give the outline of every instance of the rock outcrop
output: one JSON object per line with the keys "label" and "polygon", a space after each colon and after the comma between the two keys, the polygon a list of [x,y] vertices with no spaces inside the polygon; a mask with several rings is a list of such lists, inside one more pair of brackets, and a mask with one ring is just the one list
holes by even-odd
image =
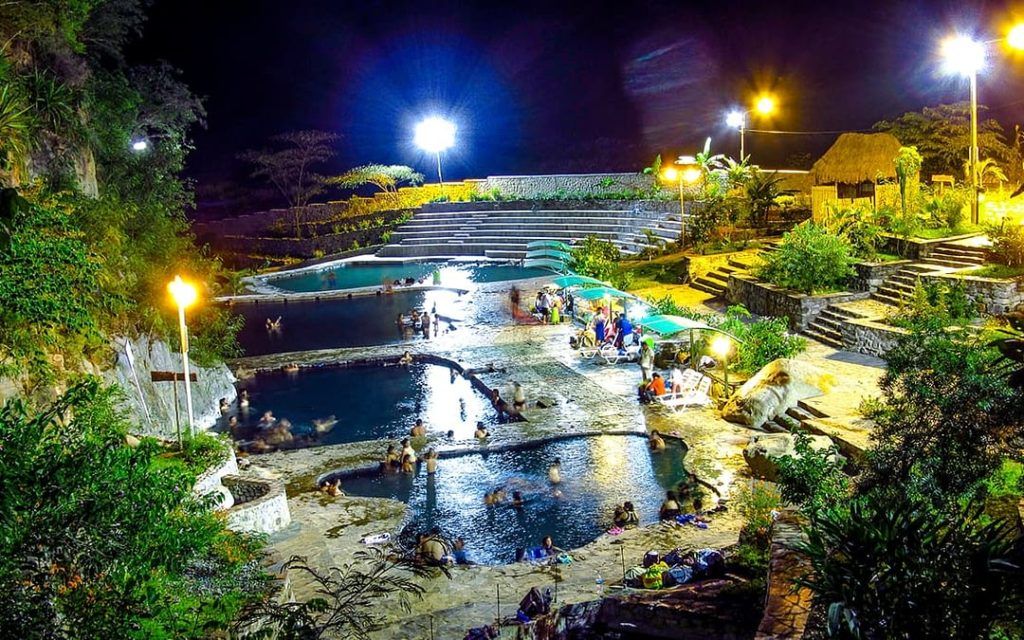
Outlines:
{"label": "rock outcrop", "polygon": [[830,375],[813,366],[801,361],[789,359],[779,359],[768,364],[744,384],[740,388],[724,407],[722,414],[726,420],[756,429],[760,428],[768,421],[783,414],[801,400],[820,395],[832,385]]}
{"label": "rock outcrop", "polygon": [[[742,454],[754,476],[772,481],[777,481],[778,459],[787,455],[796,457],[795,444],[795,437],[788,433],[767,433],[754,435]],[[826,450],[834,445],[832,440],[826,436],[810,436],[810,447],[815,450]]]}

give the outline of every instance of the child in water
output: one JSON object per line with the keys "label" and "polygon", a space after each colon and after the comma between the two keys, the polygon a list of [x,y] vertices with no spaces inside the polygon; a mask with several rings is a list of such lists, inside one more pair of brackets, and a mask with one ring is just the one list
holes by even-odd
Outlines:
{"label": "child in water", "polygon": [[560,458],[555,458],[553,464],[549,467],[548,474],[549,481],[553,484],[558,484],[562,481],[560,473],[560,464],[561,466]]}

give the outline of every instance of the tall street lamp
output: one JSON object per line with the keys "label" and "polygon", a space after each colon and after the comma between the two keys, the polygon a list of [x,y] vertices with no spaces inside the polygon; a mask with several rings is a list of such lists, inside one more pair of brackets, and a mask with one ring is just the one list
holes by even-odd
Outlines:
{"label": "tall street lamp", "polygon": [[425,152],[436,154],[437,168],[442,197],[444,194],[444,188],[441,159],[441,153],[454,145],[455,141],[456,126],[451,121],[438,117],[429,117],[417,124],[414,133],[414,144]]}
{"label": "tall street lamp", "polygon": [[964,35],[951,36],[941,43],[941,53],[944,71],[949,74],[963,76],[969,78],[970,96],[970,148],[968,161],[972,194],[970,202],[971,206],[971,224],[978,224],[980,219],[979,208],[979,196],[981,188],[978,171],[979,157],[978,135],[977,78],[978,72],[985,69],[988,45],[1002,41],[1011,49],[1024,50],[1024,24],[1017,24],[1008,31],[1005,38],[985,41],[979,41]]}
{"label": "tall street lamp", "polygon": [[178,309],[182,361],[188,418],[188,431],[190,437],[194,436],[194,422],[188,355],[188,335],[185,317],[185,309],[195,303],[197,296],[197,292],[194,286],[186,282],[179,276],[175,276],[174,280],[168,284],[168,289]]}
{"label": "tall street lamp", "polygon": [[680,245],[685,247],[686,234],[685,185],[691,185],[697,182],[702,175],[694,156],[680,156],[675,163],[681,168],[670,166],[663,170],[661,177],[663,181],[670,184],[677,183],[679,195],[681,217]]}
{"label": "tall street lamp", "polygon": [[723,368],[724,389],[725,399],[728,400],[730,393],[728,373],[728,357],[732,346],[730,338],[724,334],[716,337],[712,342],[710,346],[713,353],[721,359]]}
{"label": "tall street lamp", "polygon": [[764,116],[768,116],[775,112],[776,106],[776,102],[774,98],[767,95],[763,95],[756,100],[753,108],[744,111],[740,110],[734,110],[728,113],[726,117],[726,122],[729,127],[738,129],[740,136],[740,161],[742,162],[745,157],[745,131],[747,127],[747,116],[753,113],[757,113]]}

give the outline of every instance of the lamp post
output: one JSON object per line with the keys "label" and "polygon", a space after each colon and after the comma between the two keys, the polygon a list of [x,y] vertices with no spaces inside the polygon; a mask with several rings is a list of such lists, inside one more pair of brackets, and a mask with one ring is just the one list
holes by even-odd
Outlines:
{"label": "lamp post", "polygon": [[417,124],[414,133],[414,142],[421,150],[435,154],[440,187],[442,196],[445,195],[442,170],[441,153],[454,145],[456,128],[452,122],[439,117],[429,117]]}
{"label": "lamp post", "polygon": [[188,335],[185,317],[185,309],[195,303],[198,295],[194,286],[186,282],[179,276],[175,276],[174,280],[168,284],[168,289],[178,309],[181,351],[188,419],[188,432],[190,437],[194,436],[194,418],[191,392],[188,353]]}
{"label": "lamp post", "polygon": [[757,99],[753,108],[746,110],[734,110],[729,112],[726,117],[726,122],[729,127],[738,129],[740,137],[740,161],[742,162],[746,156],[745,153],[745,135],[747,116],[755,112],[765,116],[771,115],[775,110],[776,106],[776,102],[774,98],[767,95],[763,95]]}
{"label": "lamp post", "polygon": [[941,43],[941,53],[944,71],[949,74],[967,77],[969,81],[970,103],[970,144],[968,164],[972,195],[970,200],[972,224],[978,224],[980,219],[979,198],[981,188],[980,179],[977,168],[979,163],[977,78],[979,71],[983,70],[986,64],[988,45],[1002,41],[1011,49],[1024,50],[1024,24],[1017,24],[1008,31],[1005,38],[982,41],[963,35],[949,37]]}
{"label": "lamp post", "polygon": [[699,180],[701,173],[693,156],[680,156],[674,164],[681,165],[680,169],[670,166],[665,169],[661,175],[662,180],[668,183],[675,183],[678,185],[681,219],[680,245],[685,247],[686,231],[685,191],[684,185],[693,184]]}
{"label": "lamp post", "polygon": [[723,373],[725,396],[727,401],[730,394],[728,375],[728,358],[731,348],[731,341],[728,336],[723,334],[718,336],[712,341],[711,350],[721,359],[723,367]]}

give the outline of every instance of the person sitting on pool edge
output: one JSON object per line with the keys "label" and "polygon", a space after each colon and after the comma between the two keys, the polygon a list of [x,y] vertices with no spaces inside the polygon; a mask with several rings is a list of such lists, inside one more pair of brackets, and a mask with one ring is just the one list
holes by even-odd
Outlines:
{"label": "person sitting on pool edge", "polygon": [[399,359],[398,364],[402,366],[410,366],[413,362],[413,357],[409,350],[404,352],[403,356]]}
{"label": "person sitting on pool edge", "polygon": [[664,440],[661,436],[658,430],[652,430],[649,436],[649,446],[652,451],[661,451],[666,448],[666,444]]}
{"label": "person sitting on pool edge", "polygon": [[469,558],[465,546],[465,540],[461,537],[457,537],[453,544],[452,556],[456,564],[463,565],[470,565],[474,564]]}
{"label": "person sitting on pool edge", "polygon": [[417,554],[420,559],[427,564],[434,566],[441,566],[449,563],[446,562],[447,550],[445,545],[441,539],[439,531],[435,528],[431,532],[419,534],[419,538]]}
{"label": "person sitting on pool edge", "polygon": [[652,379],[643,388],[641,392],[641,402],[651,402],[657,397],[665,395],[666,391],[665,383],[660,373],[656,372],[652,374]]}
{"label": "person sitting on pool edge", "polygon": [[622,505],[616,507],[613,516],[613,522],[615,526],[625,529],[635,527],[639,525],[639,517],[635,510],[633,503],[629,501],[625,501]]}
{"label": "person sitting on pool edge", "polygon": [[426,435],[426,429],[421,418],[417,418],[414,425],[410,431],[410,437],[422,437]]}
{"label": "person sitting on pool edge", "polygon": [[670,490],[666,492],[666,497],[661,506],[659,512],[659,520],[673,520],[680,515],[680,507],[675,492]]}

